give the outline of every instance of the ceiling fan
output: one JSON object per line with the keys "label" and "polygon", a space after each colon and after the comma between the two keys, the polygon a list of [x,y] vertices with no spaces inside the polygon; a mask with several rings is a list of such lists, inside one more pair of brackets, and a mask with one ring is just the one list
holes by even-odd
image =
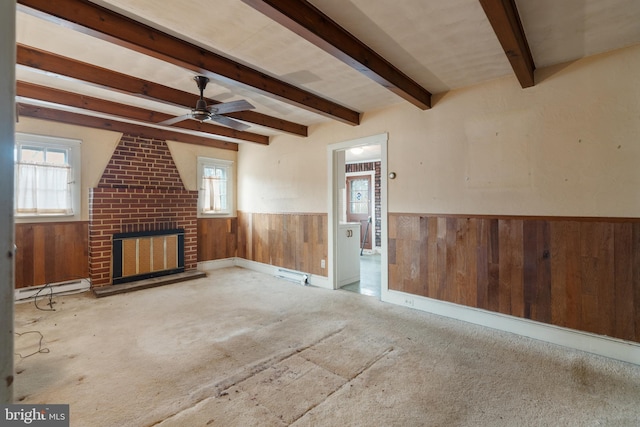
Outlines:
{"label": "ceiling fan", "polygon": [[206,86],[210,79],[202,75],[194,77],[200,92],[200,97],[197,101],[195,108],[189,113],[181,116],[176,117],[157,123],[159,125],[172,125],[184,120],[191,119],[202,122],[209,121],[213,121],[240,131],[247,130],[250,126],[228,117],[221,115],[223,114],[247,110],[256,108],[245,100],[239,100],[216,104],[207,106],[203,93]]}

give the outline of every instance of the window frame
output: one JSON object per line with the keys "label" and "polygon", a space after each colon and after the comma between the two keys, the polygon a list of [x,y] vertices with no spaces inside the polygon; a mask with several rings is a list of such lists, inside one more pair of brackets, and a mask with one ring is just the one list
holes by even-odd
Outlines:
{"label": "window frame", "polygon": [[[197,160],[198,164],[197,173],[198,204],[197,211],[197,217],[201,218],[220,217],[230,217],[234,216],[236,211],[235,207],[234,186],[235,179],[234,178],[235,172],[234,161],[221,159],[198,156]],[[217,212],[203,212],[203,200],[204,190],[202,183],[205,167],[211,167],[224,168],[226,171],[226,191],[227,209]]]}
{"label": "window frame", "polygon": [[[15,132],[15,139],[14,170],[14,195],[13,200],[14,206],[13,210],[15,219],[42,222],[51,221],[80,220],[81,216],[81,195],[82,191],[81,180],[81,140],[66,138]],[[67,151],[67,161],[71,171],[72,184],[70,185],[71,199],[71,213],[49,213],[45,214],[31,213],[18,213],[17,210],[18,181],[17,177],[19,152],[23,146],[28,147],[51,149],[59,149]]]}

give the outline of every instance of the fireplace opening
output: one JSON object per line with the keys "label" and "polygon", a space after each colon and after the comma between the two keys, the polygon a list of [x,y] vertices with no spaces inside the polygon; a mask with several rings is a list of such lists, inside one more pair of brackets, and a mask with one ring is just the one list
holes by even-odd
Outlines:
{"label": "fireplace opening", "polygon": [[113,284],[117,284],[184,272],[184,239],[185,233],[184,229],[172,229],[170,230],[144,231],[138,232],[117,233],[113,235],[112,253],[113,279]]}

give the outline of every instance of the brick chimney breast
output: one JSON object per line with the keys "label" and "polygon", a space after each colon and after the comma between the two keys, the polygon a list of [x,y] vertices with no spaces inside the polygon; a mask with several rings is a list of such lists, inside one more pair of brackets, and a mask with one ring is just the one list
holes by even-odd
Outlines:
{"label": "brick chimney breast", "polygon": [[197,265],[197,208],[198,192],[186,190],[165,141],[138,137],[129,135],[123,135],[106,168],[96,188],[90,189],[89,212],[89,269],[93,287],[112,284],[112,236],[116,233],[164,230],[181,228],[185,230],[185,270],[194,269]]}

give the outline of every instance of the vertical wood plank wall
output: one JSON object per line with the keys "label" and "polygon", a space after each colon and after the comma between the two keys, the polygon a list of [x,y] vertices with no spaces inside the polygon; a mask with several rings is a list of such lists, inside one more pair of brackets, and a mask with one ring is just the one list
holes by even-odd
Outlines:
{"label": "vertical wood plank wall", "polygon": [[89,278],[88,249],[88,222],[62,222],[58,223],[15,223],[15,240],[17,248],[15,260],[15,287],[20,288],[80,279]]}
{"label": "vertical wood plank wall", "polygon": [[[198,261],[223,259],[237,256],[282,267],[327,276],[326,269],[320,269],[320,261],[327,258],[327,214],[247,214],[239,213],[239,218],[218,218],[198,219],[197,247]],[[89,277],[88,242],[88,222],[66,222],[62,223],[44,223],[16,224],[15,239],[18,250],[16,254],[16,288],[35,286],[69,280]],[[239,228],[238,222],[244,220],[243,227]]]}
{"label": "vertical wood plank wall", "polygon": [[405,214],[391,213],[389,217],[389,289],[502,313],[564,327],[640,342],[640,219],[485,217]]}
{"label": "vertical wood plank wall", "polygon": [[[390,213],[389,218],[389,289],[400,291],[584,331],[640,342],[640,219],[617,219],[545,218],[425,215]],[[198,262],[236,256],[263,263],[325,276],[328,272],[320,267],[320,261],[327,258],[327,214],[266,214],[238,212],[238,218],[198,219]],[[16,288],[40,285],[88,277],[88,222],[83,222],[19,224],[15,226],[17,250],[15,261]]]}
{"label": "vertical wood plank wall", "polygon": [[328,276],[327,270],[321,268],[321,259],[327,260],[328,214],[299,213],[281,214],[266,214],[260,213],[238,212],[238,257],[254,261],[323,276]]}
{"label": "vertical wood plank wall", "polygon": [[237,234],[238,228],[238,218],[199,218],[197,222],[197,240],[198,244],[197,257],[198,262],[236,257],[238,240]]}

